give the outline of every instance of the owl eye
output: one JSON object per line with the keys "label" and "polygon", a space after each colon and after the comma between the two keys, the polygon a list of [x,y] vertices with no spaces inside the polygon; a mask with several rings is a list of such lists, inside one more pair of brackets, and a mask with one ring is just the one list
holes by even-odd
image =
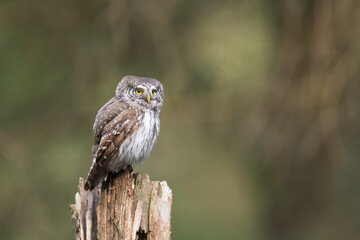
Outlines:
{"label": "owl eye", "polygon": [[136,94],[141,94],[143,91],[141,89],[137,89],[135,90]]}
{"label": "owl eye", "polygon": [[152,95],[155,95],[156,94],[156,90],[152,90]]}

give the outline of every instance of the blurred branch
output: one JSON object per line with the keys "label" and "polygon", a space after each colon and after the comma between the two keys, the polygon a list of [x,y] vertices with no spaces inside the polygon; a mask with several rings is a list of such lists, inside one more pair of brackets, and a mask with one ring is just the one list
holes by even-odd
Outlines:
{"label": "blurred branch", "polygon": [[358,4],[353,0],[337,1],[299,1],[279,0],[277,4],[279,16],[281,49],[278,64],[278,70],[274,79],[271,95],[261,107],[266,120],[263,123],[261,135],[261,146],[265,149],[267,169],[272,176],[271,197],[267,223],[271,239],[294,239],[301,234],[309,233],[312,225],[327,219],[332,210],[331,194],[334,190],[333,180],[334,170],[334,163],[339,152],[339,122],[342,117],[341,113],[344,106],[343,99],[347,89],[353,84],[356,74],[353,64],[357,57],[354,46],[353,35],[356,30],[355,23],[359,17]]}

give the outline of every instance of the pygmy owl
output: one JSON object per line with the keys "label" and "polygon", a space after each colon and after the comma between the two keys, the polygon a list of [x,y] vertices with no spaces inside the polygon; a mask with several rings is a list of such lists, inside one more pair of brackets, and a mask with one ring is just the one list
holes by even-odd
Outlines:
{"label": "pygmy owl", "polygon": [[163,86],[157,79],[132,76],[125,76],[118,84],[115,92],[115,96],[111,99],[98,111],[93,128],[94,132],[94,144],[92,149],[93,159],[92,165],[84,186],[85,190],[92,190],[106,179],[109,172],[117,172],[135,164],[141,164],[149,155],[155,143],[159,133],[160,123],[159,117],[160,109],[163,103]]}

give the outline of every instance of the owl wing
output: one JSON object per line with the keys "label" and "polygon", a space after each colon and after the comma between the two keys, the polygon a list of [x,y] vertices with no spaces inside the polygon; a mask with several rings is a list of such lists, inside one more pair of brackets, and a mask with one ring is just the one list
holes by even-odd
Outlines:
{"label": "owl wing", "polygon": [[104,130],[104,134],[102,136],[97,150],[95,156],[96,161],[99,165],[104,166],[107,160],[112,158],[113,154],[118,150],[122,143],[124,139],[128,136],[133,132],[136,120],[136,114],[137,116],[136,110],[131,109],[127,109],[122,112],[115,118],[111,122],[107,124]]}
{"label": "owl wing", "polygon": [[85,190],[93,189],[107,176],[107,167],[108,161],[111,161],[114,155],[118,150],[125,138],[132,133],[135,125],[137,112],[133,109],[127,108],[120,111],[119,109],[127,107],[124,103],[115,101],[111,103],[111,99],[103,108],[99,110],[98,116],[95,122],[94,127],[95,138],[93,150],[94,161],[84,186]]}
{"label": "owl wing", "polygon": [[99,110],[96,116],[95,121],[93,126],[94,136],[94,143],[92,151],[94,158],[97,151],[101,138],[103,135],[105,128],[109,122],[110,122],[122,112],[126,109],[128,108],[128,104],[125,103],[115,98],[112,98]]}

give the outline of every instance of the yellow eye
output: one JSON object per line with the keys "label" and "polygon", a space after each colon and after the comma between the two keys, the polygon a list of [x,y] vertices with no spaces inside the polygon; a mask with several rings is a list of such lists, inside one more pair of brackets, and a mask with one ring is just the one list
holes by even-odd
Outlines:
{"label": "yellow eye", "polygon": [[156,91],[157,90],[152,90],[152,95],[155,95]]}
{"label": "yellow eye", "polygon": [[137,89],[135,90],[136,94],[141,94],[143,91],[141,89]]}

